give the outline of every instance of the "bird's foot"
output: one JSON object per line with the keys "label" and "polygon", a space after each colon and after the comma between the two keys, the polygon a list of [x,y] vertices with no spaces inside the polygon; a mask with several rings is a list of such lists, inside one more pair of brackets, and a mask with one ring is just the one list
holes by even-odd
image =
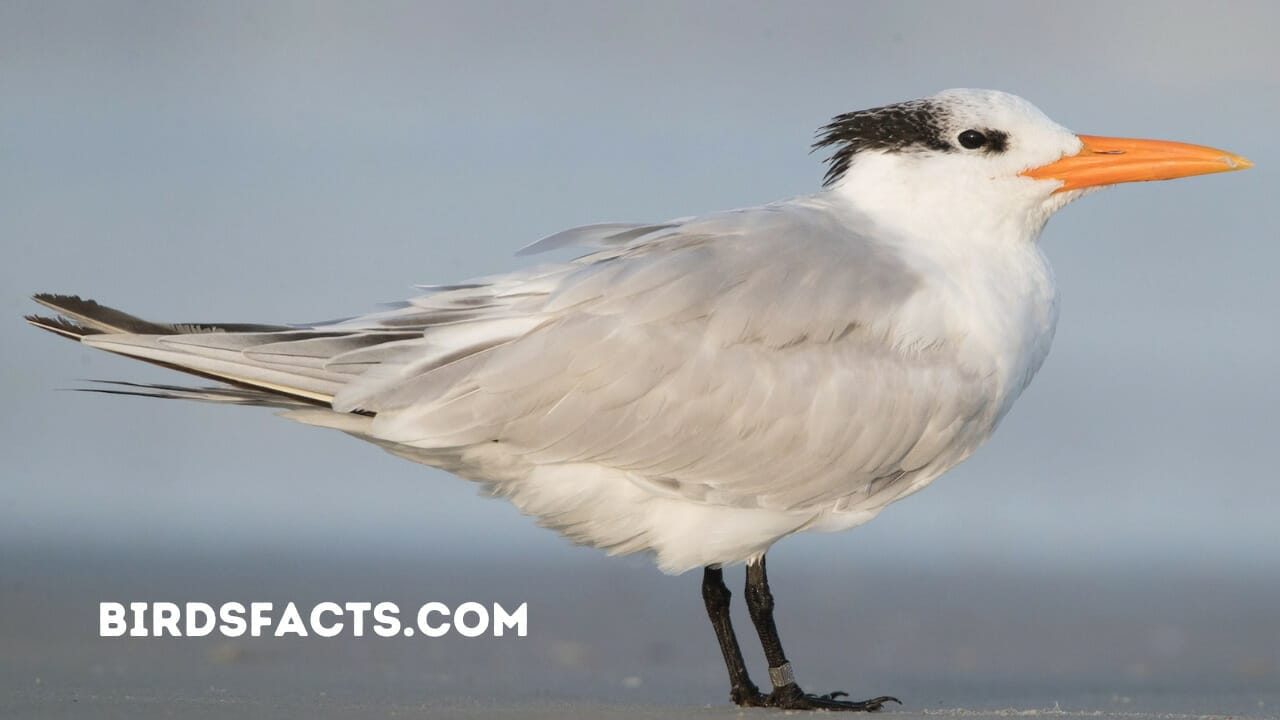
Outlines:
{"label": "bird's foot", "polygon": [[884,703],[891,702],[902,704],[899,699],[889,696],[883,696],[861,701],[841,700],[840,697],[847,697],[848,693],[838,691],[823,695],[817,695],[806,693],[793,682],[780,687],[776,687],[772,693],[763,697],[763,706],[791,710],[817,710],[863,712],[873,712],[881,710]]}
{"label": "bird's foot", "polygon": [[736,685],[731,688],[731,699],[738,707],[765,707],[767,696],[761,694],[756,686],[749,682],[744,685]]}

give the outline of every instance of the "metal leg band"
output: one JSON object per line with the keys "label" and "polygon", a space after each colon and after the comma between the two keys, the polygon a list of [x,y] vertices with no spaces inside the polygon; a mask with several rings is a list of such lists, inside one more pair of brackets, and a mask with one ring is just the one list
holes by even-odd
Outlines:
{"label": "metal leg band", "polygon": [[769,667],[769,673],[772,684],[776,689],[796,682],[793,670],[789,662],[779,667]]}

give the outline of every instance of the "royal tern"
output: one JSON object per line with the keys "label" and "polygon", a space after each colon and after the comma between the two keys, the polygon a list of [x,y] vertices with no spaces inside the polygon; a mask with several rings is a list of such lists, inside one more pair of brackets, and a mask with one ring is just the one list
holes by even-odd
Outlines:
{"label": "royal tern", "polygon": [[[782,537],[805,530],[838,531],[860,525],[962,461],[987,439],[1045,360],[1058,318],[1055,280],[1035,241],[1050,215],[1090,190],[1107,185],[1244,169],[1249,161],[1221,150],[1178,143],[1075,135],[1012,94],[967,89],[839,116],[821,129],[815,147],[831,153],[821,191],[764,206],[654,223],[607,223],[570,229],[532,244],[524,254],[573,245],[590,251],[575,260],[434,288],[387,311],[326,323],[296,326],[151,322],[73,296],[37,294],[59,317],[29,316],[30,323],[85,344],[224,383],[210,388],[117,384],[100,391],[282,408],[284,417],[345,432],[404,458],[472,479],[574,541],[618,554],[645,551],[669,574],[703,567],[702,593],[728,669],[734,703],[777,707],[875,711],[891,697],[856,702],[802,692],[779,642],[765,567],[765,552]],[[722,566],[747,563],[746,601],[768,662],[773,691],[765,695],[752,683],[732,628]]]}

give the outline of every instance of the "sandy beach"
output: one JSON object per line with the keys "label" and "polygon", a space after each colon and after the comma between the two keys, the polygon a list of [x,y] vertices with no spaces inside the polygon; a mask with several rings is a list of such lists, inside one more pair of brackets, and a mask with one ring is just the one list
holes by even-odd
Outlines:
{"label": "sandy beach", "polygon": [[[780,713],[730,707],[720,658],[702,612],[695,576],[664,577],[637,558],[618,561],[583,552],[534,564],[488,557],[466,564],[432,555],[317,557],[281,549],[252,556],[200,552],[17,548],[0,579],[0,715],[7,717],[281,717],[285,718],[488,717],[552,718],[765,717]],[[944,568],[844,568],[827,577],[816,567],[778,562],[780,618],[801,681],[816,692],[843,689],[857,695],[896,694],[906,702],[883,713],[895,717],[1276,717],[1280,706],[1274,607],[1280,606],[1280,583],[1274,578],[1131,572],[1039,575],[1019,569],[949,572]],[[391,600],[410,608],[432,599],[454,605],[467,599],[529,606],[528,637],[354,638],[100,638],[96,627],[99,601],[169,600],[297,602]],[[758,683],[766,677],[744,613],[737,621]]]}

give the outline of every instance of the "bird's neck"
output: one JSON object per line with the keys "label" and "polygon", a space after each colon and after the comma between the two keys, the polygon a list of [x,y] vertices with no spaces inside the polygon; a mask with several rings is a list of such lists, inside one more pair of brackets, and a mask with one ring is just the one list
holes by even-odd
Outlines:
{"label": "bird's neck", "polygon": [[994,196],[992,182],[985,187],[946,186],[936,177],[912,177],[911,172],[885,172],[867,164],[852,171],[827,191],[827,200],[835,211],[846,214],[850,226],[882,243],[894,246],[912,267],[930,280],[901,312],[900,330],[907,337],[924,337],[952,345],[960,362],[993,383],[999,409],[996,417],[1002,416],[1043,362],[1053,335],[1057,314],[1056,290],[1050,268],[1036,243],[1049,213],[1039,216],[1024,209],[1035,204],[1010,202],[1008,195]]}

